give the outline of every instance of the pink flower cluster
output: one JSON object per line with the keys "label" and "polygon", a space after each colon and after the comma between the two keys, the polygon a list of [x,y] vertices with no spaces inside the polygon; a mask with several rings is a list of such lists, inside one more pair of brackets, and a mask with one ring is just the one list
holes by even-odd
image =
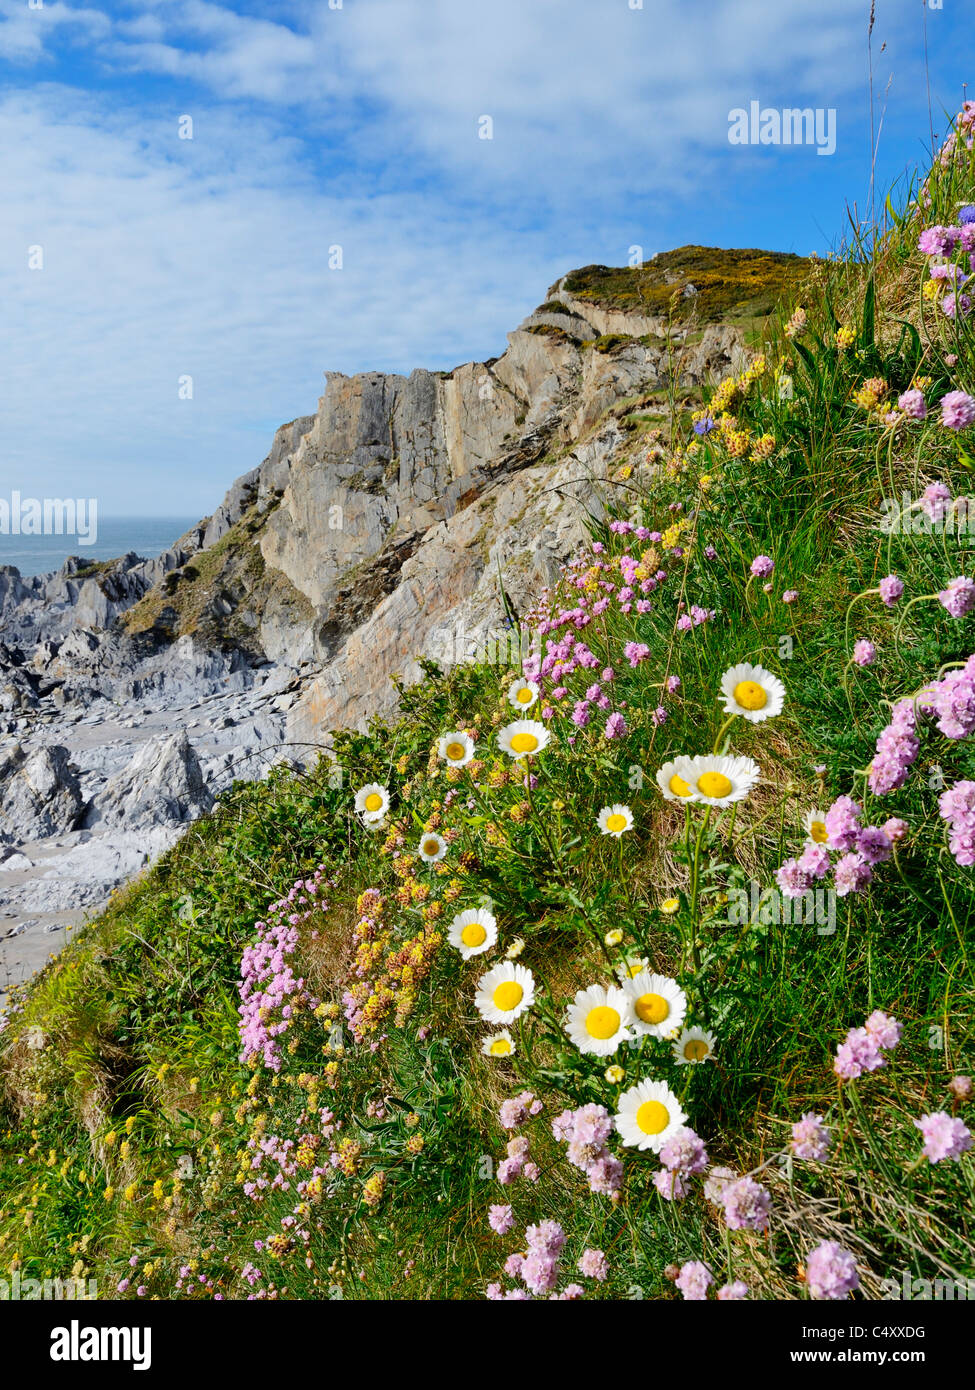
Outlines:
{"label": "pink flower cluster", "polygon": [[864,1074],[878,1070],[887,1065],[885,1053],[891,1051],[900,1040],[902,1027],[895,1019],[876,1009],[867,1019],[863,1027],[850,1030],[842,1044],[838,1047],[833,1066],[834,1073],[842,1080],[855,1080]]}
{"label": "pink flower cluster", "polygon": [[[787,859],[776,872],[776,881],[783,895],[789,898],[798,898],[810,890],[814,881],[824,879],[832,867],[837,897],[864,891],[872,881],[874,866],[891,858],[894,843],[906,833],[906,824],[898,818],[891,818],[882,826],[860,826],[861,807],[849,797],[841,796],[830,807],[825,816],[828,844],[808,843],[799,859]],[[830,851],[841,854],[834,864],[830,863]]]}
{"label": "pink flower cluster", "polygon": [[859,1278],[854,1255],[834,1241],[826,1240],[810,1252],[805,1267],[807,1287],[812,1298],[818,1300],[842,1300],[859,1287]]}
{"label": "pink flower cluster", "polygon": [[811,1112],[803,1114],[800,1120],[793,1125],[790,1145],[793,1155],[804,1161],[822,1161],[827,1157],[831,1141],[831,1133],[822,1116]]}
{"label": "pink flower cluster", "polygon": [[609,1197],[614,1200],[620,1196],[623,1167],[622,1162],[608,1151],[607,1142],[613,1130],[612,1118],[603,1106],[591,1103],[581,1106],[576,1111],[566,1110],[552,1121],[552,1133],[557,1140],[568,1144],[567,1159],[587,1176],[591,1192]]}
{"label": "pink flower cluster", "polygon": [[693,1130],[686,1126],[678,1129],[662,1147],[660,1153],[662,1168],[655,1173],[653,1180],[658,1192],[667,1200],[679,1200],[684,1198],[689,1190],[689,1178],[702,1173],[707,1169],[709,1161],[704,1143]]}
{"label": "pink flower cluster", "polygon": [[952,1117],[943,1110],[924,1115],[913,1123],[921,1131],[924,1141],[921,1154],[932,1164],[947,1160],[959,1161],[963,1153],[972,1148],[972,1136],[966,1125],[959,1119]]}
{"label": "pink flower cluster", "polygon": [[975,782],[963,779],[941,794],[938,804],[941,817],[949,823],[949,847],[957,863],[965,868],[975,865]]}

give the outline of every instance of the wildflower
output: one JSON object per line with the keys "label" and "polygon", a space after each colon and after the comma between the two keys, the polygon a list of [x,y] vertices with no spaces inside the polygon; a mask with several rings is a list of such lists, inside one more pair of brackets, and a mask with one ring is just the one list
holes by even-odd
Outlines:
{"label": "wildflower", "polygon": [[748,757],[703,755],[687,759],[678,760],[680,773],[690,787],[690,800],[712,806],[726,806],[742,799],[749,794],[759,779],[760,771],[755,761]]}
{"label": "wildflower", "polygon": [[665,1037],[681,1026],[687,1009],[686,996],[674,979],[648,971],[643,971],[623,983],[623,1008],[626,1022],[636,1035],[648,1034],[657,1037]]}
{"label": "wildflower", "polygon": [[518,964],[502,963],[489,971],[479,980],[474,1004],[483,1019],[491,1023],[511,1023],[530,1007],[534,1000],[534,978],[528,969]]}
{"label": "wildflower", "polygon": [[623,1067],[618,1064],[612,1064],[605,1070],[604,1077],[608,1083],[614,1085],[619,1084],[624,1078],[625,1073]]}
{"label": "wildflower", "polygon": [[741,1301],[746,1299],[748,1294],[748,1286],[743,1281],[737,1280],[725,1284],[717,1291],[716,1298],[720,1301]]}
{"label": "wildflower", "polygon": [[544,725],[536,721],[521,720],[507,725],[498,732],[497,741],[500,749],[514,759],[520,759],[537,754],[545,748],[550,738],[550,733]]}
{"label": "wildflower", "polygon": [[657,1190],[666,1201],[679,1201],[685,1198],[689,1190],[689,1185],[683,1173],[666,1168],[662,1168],[654,1173],[652,1181]]}
{"label": "wildflower", "polygon": [[505,954],[507,960],[515,960],[520,956],[524,949],[524,940],[520,937],[516,937],[511,943]]}
{"label": "wildflower", "polygon": [[659,910],[663,915],[674,915],[679,911],[680,905],[680,900],[675,897],[670,897],[662,901]]}
{"label": "wildflower", "polygon": [[490,1207],[488,1217],[490,1227],[497,1235],[503,1235],[512,1229],[515,1223],[512,1207],[506,1204],[495,1204]]}
{"label": "wildflower", "polygon": [[864,639],[860,639],[854,645],[852,659],[857,666],[864,667],[873,664],[876,658],[876,648],[873,643]]}
{"label": "wildflower", "polygon": [[834,1241],[826,1240],[810,1252],[806,1262],[806,1282],[812,1299],[845,1300],[850,1293],[859,1288],[859,1279],[854,1255]]}
{"label": "wildflower", "polygon": [[975,580],[962,575],[951,580],[945,590],[939,592],[938,598],[948,613],[955,618],[960,618],[966,615],[975,605]]}
{"label": "wildflower", "polygon": [[488,1036],[482,1042],[481,1051],[483,1055],[493,1058],[511,1056],[516,1049],[510,1032],[506,1028]]}
{"label": "wildflower", "polygon": [[799,597],[799,591],[790,589],[783,592],[782,597],[782,602],[788,605],[790,605],[797,601]]}
{"label": "wildflower", "polygon": [[874,825],[863,829],[860,833],[857,844],[857,853],[871,865],[884,862],[891,857],[892,849],[892,844],[885,830]]}
{"label": "wildflower", "polygon": [[938,482],[925,487],[921,500],[921,506],[928,518],[933,522],[939,522],[943,520],[947,510],[947,505],[952,499],[951,491],[945,484]]}
{"label": "wildflower", "polygon": [[895,575],[891,574],[882,579],[878,586],[879,593],[886,606],[893,607],[902,595],[904,590],[903,582]]}
{"label": "wildflower", "polygon": [[844,1042],[838,1047],[833,1067],[834,1072],[843,1080],[854,1080],[859,1078],[862,1074],[880,1069],[886,1064],[878,1040],[865,1028],[851,1029]]}
{"label": "wildflower", "polygon": [[961,391],[954,391],[944,396],[941,401],[942,423],[944,427],[957,431],[970,426],[975,420],[975,400],[969,395]]}
{"label": "wildflower", "polygon": [[835,851],[850,851],[856,844],[860,829],[859,820],[862,808],[846,796],[841,796],[831,806],[823,819],[828,838],[829,847]]}
{"label": "wildflower", "polygon": [[673,1053],[676,1061],[681,1064],[700,1064],[713,1059],[716,1040],[713,1033],[695,1027],[684,1029],[674,1044]]}
{"label": "wildflower", "polygon": [[508,701],[515,709],[527,709],[538,699],[540,692],[538,685],[528,680],[515,680],[509,688],[507,694]]}
{"label": "wildflower", "polygon": [[686,778],[688,759],[683,758],[667,762],[659,769],[656,775],[656,780],[665,799],[672,801],[693,799],[691,788]]}
{"label": "wildflower", "polygon": [[748,1175],[728,1184],[720,1195],[728,1226],[732,1229],[764,1230],[767,1225],[769,1211],[771,1207],[771,1194]]}
{"label": "wildflower", "polygon": [[578,1270],[586,1277],[604,1283],[609,1274],[609,1265],[606,1255],[602,1250],[586,1248],[577,1263]]}
{"label": "wildflower", "polygon": [[452,767],[464,767],[474,758],[475,744],[471,737],[463,731],[446,733],[438,742],[438,755]]}
{"label": "wildflower", "polygon": [[497,921],[491,912],[483,910],[467,910],[455,916],[448,930],[447,940],[458,951],[464,960],[488,951],[497,941]]}
{"label": "wildflower", "polygon": [[836,345],[840,350],[844,350],[852,346],[855,341],[855,331],[848,325],[843,325],[837,330],[835,339]]}
{"label": "wildflower", "polygon": [[644,1080],[622,1093],[614,1121],[624,1145],[657,1153],[678,1128],[684,1125],[687,1117],[674,1093],[665,1082]]}
{"label": "wildflower", "polygon": [[801,1119],[792,1126],[791,1150],[796,1157],[808,1161],[821,1161],[827,1157],[831,1140],[830,1130],[826,1127],[823,1117],[812,1112],[804,1113]]}
{"label": "wildflower", "polygon": [[596,984],[576,993],[573,1003],[568,1007],[565,1026],[569,1038],[581,1053],[598,1056],[611,1055],[629,1035],[625,1020],[628,1013],[628,1000],[622,989],[615,986],[604,986]]}
{"label": "wildflower", "polygon": [[602,833],[618,838],[633,826],[633,817],[629,807],[621,804],[613,804],[602,809],[599,813],[597,824]]}
{"label": "wildflower", "polygon": [[898,399],[898,407],[909,419],[923,420],[928,412],[923,392],[913,388],[902,393]]}
{"label": "wildflower", "polygon": [[418,847],[418,852],[422,860],[427,863],[438,863],[445,857],[448,847],[446,840],[437,833],[427,833],[422,838]]}
{"label": "wildflower", "polygon": [[713,1205],[718,1206],[722,1204],[722,1197],[726,1188],[737,1180],[739,1175],[732,1169],[722,1165],[718,1165],[711,1168],[704,1186],[704,1197]]}
{"label": "wildflower", "polygon": [[695,1175],[704,1171],[708,1165],[708,1156],[703,1142],[693,1130],[687,1127],[682,1127],[676,1131],[661,1148],[660,1153],[661,1162],[666,1169],[675,1170],[687,1175]]}
{"label": "wildflower", "polygon": [[624,717],[620,712],[615,712],[609,716],[604,731],[604,738],[608,740],[612,740],[623,737],[628,733],[628,727]]}
{"label": "wildflower", "polygon": [[952,1078],[949,1083],[948,1088],[956,1101],[962,1102],[967,1101],[972,1097],[973,1085],[971,1078],[959,1075]]}
{"label": "wildflower", "polygon": [[959,1119],[953,1118],[943,1111],[923,1115],[914,1125],[920,1130],[924,1139],[922,1154],[932,1164],[946,1160],[959,1161],[962,1154],[972,1147],[972,1136],[966,1125]]}
{"label": "wildflower", "polygon": [[803,827],[807,837],[806,843],[813,845],[826,845],[829,835],[824,814],[818,809],[812,809],[805,814],[803,821]]}
{"label": "wildflower", "polygon": [[389,795],[386,788],[378,784],[367,784],[356,793],[354,805],[355,809],[367,823],[381,821],[389,808]]}
{"label": "wildflower", "polygon": [[750,572],[754,577],[765,578],[772,574],[774,567],[774,562],[769,556],[763,555],[759,555],[751,561]]}
{"label": "wildflower", "polygon": [[740,663],[726,671],[722,677],[720,689],[725,700],[724,707],[726,713],[740,715],[749,722],[756,723],[775,716],[782,712],[785,696],[785,687],[780,680],[761,666],[748,663]]}
{"label": "wildflower", "polygon": [[691,1261],[682,1265],[675,1283],[686,1301],[706,1301],[708,1288],[714,1281],[710,1269],[705,1263],[698,1261]]}

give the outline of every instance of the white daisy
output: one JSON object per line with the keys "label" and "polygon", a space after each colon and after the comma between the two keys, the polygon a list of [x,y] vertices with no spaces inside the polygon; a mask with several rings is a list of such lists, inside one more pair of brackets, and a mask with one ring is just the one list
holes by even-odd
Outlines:
{"label": "white daisy", "polygon": [[386,788],[378,784],[366,784],[355,794],[355,809],[366,822],[375,821],[384,817],[389,806],[389,795]]}
{"label": "white daisy", "polygon": [[636,976],[649,969],[649,957],[627,957],[624,963],[617,967],[617,978],[624,984]]}
{"label": "white daisy", "polygon": [[665,799],[672,801],[686,801],[694,799],[687,775],[690,758],[681,757],[667,762],[657,771],[656,780]]}
{"label": "white daisy", "polygon": [[515,1052],[516,1048],[510,1032],[506,1028],[484,1038],[481,1048],[482,1055],[493,1058],[502,1058],[510,1056]]}
{"label": "white daisy", "polygon": [[448,930],[448,942],[456,948],[465,960],[485,952],[491,948],[497,940],[497,925],[495,917],[487,910],[467,910],[455,916]]}
{"label": "white daisy", "polygon": [[438,755],[451,766],[458,767],[466,766],[473,758],[475,749],[474,741],[466,732],[454,731],[446,734],[438,742]]}
{"label": "white daisy", "polygon": [[808,811],[803,818],[803,825],[807,838],[806,843],[812,845],[826,845],[829,837],[825,822],[825,815],[820,809],[816,808]]}
{"label": "white daisy", "polygon": [[426,832],[421,838],[418,847],[418,852],[422,860],[427,863],[436,863],[443,859],[447,852],[447,842],[438,834],[431,832]]}
{"label": "white daisy", "polygon": [[628,999],[620,987],[595,984],[576,993],[573,1003],[567,1007],[565,1028],[570,1039],[581,1053],[599,1056],[607,1056],[615,1052],[620,1043],[628,1038],[625,1020],[628,1009]]}
{"label": "white daisy", "polygon": [[523,679],[519,679],[514,681],[509,688],[507,697],[510,704],[517,709],[526,709],[532,706],[538,698],[540,693],[539,687],[533,682]]}
{"label": "white daisy", "polygon": [[599,813],[598,825],[603,834],[607,834],[619,838],[633,826],[633,817],[629,807],[621,804],[614,804],[603,808]]}
{"label": "white daisy", "polygon": [[623,989],[626,996],[626,1023],[636,1035],[645,1034],[663,1038],[671,1034],[681,1026],[687,1010],[687,997],[673,979],[646,970],[624,982]]}
{"label": "white daisy", "polygon": [[616,1129],[625,1145],[659,1153],[660,1149],[685,1122],[687,1117],[670,1087],[665,1082],[643,1080],[620,1095],[615,1120]]}
{"label": "white daisy", "polygon": [[497,740],[499,748],[514,759],[519,759],[536,754],[546,746],[550,738],[549,730],[541,723],[536,721],[522,720],[511,723],[499,730]]}
{"label": "white daisy", "polygon": [[475,1005],[482,1018],[489,1023],[507,1024],[515,1020],[530,1007],[534,1000],[535,987],[532,972],[523,966],[512,962],[504,962],[494,967],[479,980],[475,997]]}
{"label": "white daisy", "polygon": [[696,1028],[685,1028],[674,1044],[674,1057],[679,1064],[696,1064],[712,1060],[716,1039],[713,1033]]}
{"label": "white daisy", "polygon": [[686,760],[685,765],[687,782],[691,789],[691,799],[696,802],[713,806],[725,806],[743,799],[753,788],[760,778],[760,768],[751,758],[739,756],[723,756],[703,755]]}
{"label": "white daisy", "polygon": [[727,714],[738,714],[753,724],[781,714],[785,698],[785,688],[781,680],[761,666],[748,663],[739,663],[725,672],[721,680],[721,694],[725,700],[724,708]]}

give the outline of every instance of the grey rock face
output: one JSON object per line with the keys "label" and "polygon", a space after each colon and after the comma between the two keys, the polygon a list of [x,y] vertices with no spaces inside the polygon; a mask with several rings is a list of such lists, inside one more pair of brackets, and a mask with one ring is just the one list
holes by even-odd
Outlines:
{"label": "grey rock face", "polygon": [[184,730],[164,738],[154,740],[142,747],[124,770],[112,777],[90,805],[84,820],[86,828],[101,826],[122,826],[131,831],[154,829],[162,825],[184,824],[212,808],[213,798],[205,783],[199,760]]}
{"label": "grey rock face", "polygon": [[40,748],[29,754],[17,743],[0,756],[0,838],[7,843],[18,843],[55,834],[73,828],[82,810],[82,797],[76,773],[69,761],[67,749],[58,745]]}

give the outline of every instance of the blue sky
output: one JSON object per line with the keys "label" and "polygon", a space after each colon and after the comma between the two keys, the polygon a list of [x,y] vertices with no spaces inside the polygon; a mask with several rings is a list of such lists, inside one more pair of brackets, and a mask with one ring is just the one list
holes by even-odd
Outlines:
{"label": "blue sky", "polygon": [[[549,284],[567,269],[593,262],[624,264],[633,245],[651,253],[689,242],[824,253],[843,236],[847,204],[866,208],[870,169],[868,0],[403,0],[89,0],[0,0],[0,129],[3,141],[3,196],[0,202],[0,296],[5,309],[0,351],[0,494],[97,496],[101,514],[206,515],[236,476],[262,460],[276,424],[314,410],[326,370],[444,368],[503,352],[506,334],[542,299]],[[930,142],[924,21],[936,133],[975,80],[975,44],[968,1],[877,0],[873,52],[879,187],[922,159]],[[728,112],[751,103],[836,109],[837,150],[826,158],[810,147],[730,146]],[[478,120],[491,116],[494,139],[478,139]],[[30,247],[42,247],[43,268],[29,269]],[[178,398],[183,377],[192,377],[193,399]],[[191,116],[193,139],[178,138],[184,116]],[[329,267],[333,246],[342,246],[342,268]]]}

